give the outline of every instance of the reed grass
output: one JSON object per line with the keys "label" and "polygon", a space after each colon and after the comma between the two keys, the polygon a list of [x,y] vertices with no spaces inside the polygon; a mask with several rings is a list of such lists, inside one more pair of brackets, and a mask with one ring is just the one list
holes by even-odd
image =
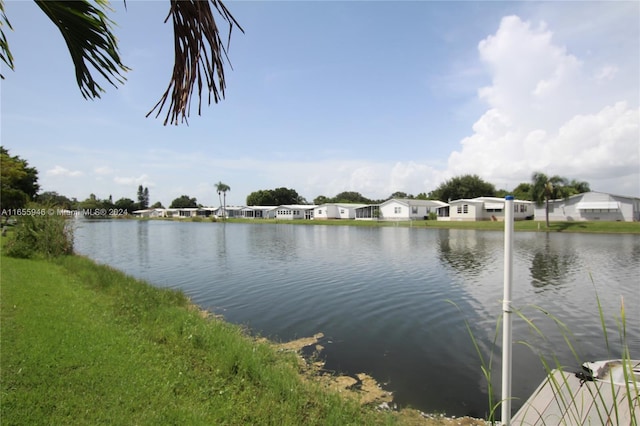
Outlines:
{"label": "reed grass", "polygon": [[[543,332],[530,315],[526,314],[523,309],[512,308],[517,317],[522,320],[540,341],[536,344],[523,340],[515,342],[527,347],[537,355],[555,394],[555,401],[570,418],[569,422],[560,424],[582,424],[583,407],[572,392],[567,380],[568,376],[574,375],[576,367],[581,366],[586,362],[594,361],[583,356],[577,345],[578,340],[567,325],[557,316],[537,305],[530,305],[526,307],[550,319],[561,336],[566,346],[564,353],[569,353],[575,362],[575,366],[567,367],[556,350],[545,354],[538,346],[551,346],[548,336]],[[615,319],[619,341],[615,348],[610,339],[610,333],[599,295],[591,278],[593,285],[603,339],[610,359],[618,359],[622,361],[625,384],[625,402],[628,406],[630,414],[630,425],[635,426],[639,424],[640,402],[639,382],[640,377],[633,373],[632,357],[627,340],[627,319],[624,300],[621,301],[619,315]],[[503,401],[497,401],[493,395],[492,374],[494,352],[497,348],[497,341],[502,319],[501,314],[496,323],[496,330],[488,358],[484,355],[468,321],[464,319],[467,330],[480,362],[480,368],[488,385],[488,421],[492,424],[498,423],[496,415]],[[612,407],[613,417],[605,410],[600,409],[612,403],[606,400],[599,387],[594,390],[588,389],[596,405],[598,419],[602,425],[611,424],[623,424],[618,405],[614,402]],[[608,384],[615,396],[615,385],[612,378]],[[560,370],[562,381],[558,381],[554,372]],[[541,417],[542,424],[548,423]],[[530,408],[523,406],[524,411]],[[543,414],[537,411],[538,417]],[[456,306],[454,302],[447,301]]]}

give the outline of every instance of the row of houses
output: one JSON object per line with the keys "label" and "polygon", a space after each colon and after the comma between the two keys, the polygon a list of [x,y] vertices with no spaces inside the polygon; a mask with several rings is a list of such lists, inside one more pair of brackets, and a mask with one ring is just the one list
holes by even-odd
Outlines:
{"label": "row of houses", "polygon": [[[352,219],[359,220],[388,220],[392,221],[425,220],[431,216],[440,221],[480,221],[485,220],[500,221],[504,220],[505,199],[493,197],[476,197],[478,198],[454,200],[447,203],[435,200],[401,199],[391,199],[379,204],[364,204],[330,203],[319,205],[242,206],[187,208],[137,210],[133,214],[143,217],[215,217],[288,220],[295,219],[320,220]],[[556,221],[640,221],[640,198],[620,196],[597,192],[588,192],[563,199],[550,201],[549,220]],[[545,220],[545,206],[536,206],[532,201],[514,200],[514,220]]]}

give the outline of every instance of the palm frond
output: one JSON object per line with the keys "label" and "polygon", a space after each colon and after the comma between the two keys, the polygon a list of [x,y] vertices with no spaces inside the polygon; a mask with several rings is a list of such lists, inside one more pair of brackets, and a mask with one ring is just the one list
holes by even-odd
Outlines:
{"label": "palm frond", "polygon": [[[227,50],[233,27],[237,27],[240,31],[245,32],[220,0],[199,1],[195,0],[171,0],[171,8],[166,20],[173,19],[175,59],[173,71],[169,86],[159,101],[147,115],[151,114],[157,109],[156,118],[160,115],[165,105],[169,101],[168,110],[164,123],[178,124],[179,120],[185,122],[190,114],[190,103],[196,84],[198,89],[198,115],[201,114],[203,82],[208,93],[208,104],[211,104],[212,95],[215,104],[224,98],[225,87],[224,62],[228,61]],[[226,47],[223,42],[213,15],[211,5],[229,25],[229,33]]]}
{"label": "palm frond", "polygon": [[105,10],[110,10],[106,0],[96,0],[95,5],[86,0],[76,1],[64,1],[36,0],[36,3],[59,29],[66,43],[75,67],[76,79],[84,98],[99,98],[103,88],[96,82],[89,68],[89,64],[109,83],[115,87],[125,81],[124,73],[129,70],[120,60],[118,49],[117,40],[112,31],[112,22],[106,15]]}
{"label": "palm frond", "polygon": [[[12,29],[11,25],[6,15],[4,9],[4,1],[0,0],[0,58],[12,71],[14,68],[13,57],[9,48],[7,40],[3,28],[5,24],[11,31]],[[0,72],[0,79],[4,79],[4,76]]]}

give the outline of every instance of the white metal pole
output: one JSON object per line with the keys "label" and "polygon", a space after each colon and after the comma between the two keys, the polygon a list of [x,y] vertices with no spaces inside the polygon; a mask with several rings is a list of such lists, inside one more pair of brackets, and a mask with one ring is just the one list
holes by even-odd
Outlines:
{"label": "white metal pole", "polygon": [[509,195],[505,197],[505,214],[504,218],[505,226],[504,255],[504,287],[503,304],[502,308],[503,312],[502,372],[501,421],[503,425],[509,426],[511,423],[511,406],[512,356],[512,323],[511,312],[512,266],[513,253],[512,255],[514,224],[514,197]]}

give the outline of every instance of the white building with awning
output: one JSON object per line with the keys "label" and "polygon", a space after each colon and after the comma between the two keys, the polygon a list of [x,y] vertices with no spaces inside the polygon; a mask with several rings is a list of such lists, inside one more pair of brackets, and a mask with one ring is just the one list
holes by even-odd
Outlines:
{"label": "white building with awning", "polygon": [[[505,199],[496,197],[478,197],[471,199],[460,199],[451,201],[443,206],[437,208],[438,215],[437,220],[442,221],[480,221],[484,220],[495,221],[504,221]],[[533,202],[524,200],[514,200],[514,219],[519,220],[532,219],[534,214],[534,207]]]}
{"label": "white building with awning", "polygon": [[[593,191],[574,195],[565,199],[550,200],[549,205],[549,221],[555,221],[640,221],[640,198],[615,195],[601,192]],[[545,204],[539,206],[535,206],[535,220],[545,221]]]}

